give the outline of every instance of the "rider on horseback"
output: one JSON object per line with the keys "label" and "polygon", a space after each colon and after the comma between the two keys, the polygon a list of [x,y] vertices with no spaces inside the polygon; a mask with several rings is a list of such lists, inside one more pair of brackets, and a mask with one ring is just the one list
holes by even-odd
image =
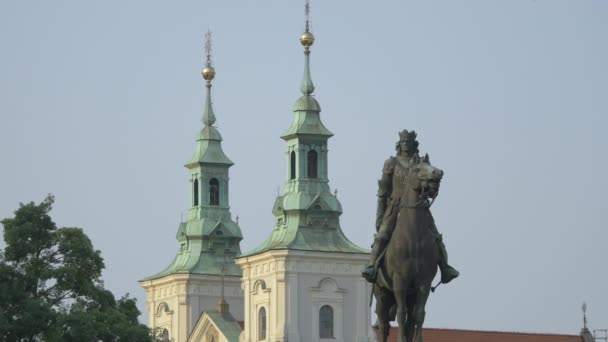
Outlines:
{"label": "rider on horseback", "polygon": [[[397,156],[388,158],[384,164],[382,177],[379,181],[378,200],[376,219],[376,234],[371,254],[371,265],[363,270],[362,275],[368,282],[375,283],[379,259],[389,242],[395,227],[399,211],[402,190],[410,165],[415,163],[414,159],[418,158],[418,147],[419,143],[416,139],[416,132],[404,130],[399,133],[400,141],[396,143]],[[459,272],[448,264],[447,251],[434,222],[429,228],[433,232],[439,252],[439,261],[438,265],[441,271],[441,283],[447,283],[459,276]]]}

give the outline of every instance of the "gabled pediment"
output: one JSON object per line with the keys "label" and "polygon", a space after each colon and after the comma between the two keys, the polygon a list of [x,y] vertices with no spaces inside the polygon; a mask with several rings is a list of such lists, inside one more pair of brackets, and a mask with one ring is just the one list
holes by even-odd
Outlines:
{"label": "gabled pediment", "polygon": [[209,235],[224,235],[224,230],[226,229],[222,229],[223,225],[221,221],[217,221],[217,223],[206,233]]}
{"label": "gabled pediment", "polygon": [[220,219],[202,218],[204,219],[192,220],[181,224],[177,234],[177,240],[183,240],[187,237],[213,236],[222,235],[226,237],[242,239],[242,234],[238,224],[229,219]]}
{"label": "gabled pediment", "polygon": [[202,313],[186,342],[203,342],[210,341],[213,336],[217,342],[238,342],[241,330],[241,328],[237,321],[228,313],[223,314],[215,311],[207,311]]}
{"label": "gabled pediment", "polygon": [[308,210],[331,210],[331,207],[327,201],[319,194],[318,193],[306,207],[305,209]]}
{"label": "gabled pediment", "polygon": [[224,220],[219,220],[215,224],[208,226],[211,228],[205,229],[204,235],[212,236],[235,237],[242,239],[242,234],[237,224],[231,220],[226,221]]}
{"label": "gabled pediment", "polygon": [[199,342],[210,341],[211,337],[215,337],[215,341],[219,341],[219,334],[217,328],[206,312],[203,312],[199,318],[187,341],[190,342]]}

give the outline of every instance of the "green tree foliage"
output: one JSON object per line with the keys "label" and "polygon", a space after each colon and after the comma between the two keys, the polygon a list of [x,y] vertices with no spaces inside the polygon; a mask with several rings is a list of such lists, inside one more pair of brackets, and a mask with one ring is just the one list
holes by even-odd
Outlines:
{"label": "green tree foliage", "polygon": [[0,341],[134,341],[152,341],[149,329],[138,322],[139,311],[133,299],[126,296],[116,300],[111,292],[103,288],[101,275],[104,265],[100,252],[94,248],[90,240],[80,228],[57,228],[49,215],[54,199],[50,194],[43,202],[23,204],[14,212],[15,216],[0,221],[4,227],[5,250],[0,252]]}

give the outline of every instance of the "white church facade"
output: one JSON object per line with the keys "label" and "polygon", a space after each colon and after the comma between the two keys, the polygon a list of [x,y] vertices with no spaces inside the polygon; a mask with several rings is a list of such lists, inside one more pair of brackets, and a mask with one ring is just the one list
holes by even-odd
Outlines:
{"label": "white church facade", "polygon": [[361,277],[361,271],[369,261],[369,251],[354,244],[344,235],[339,222],[342,208],[336,195],[330,191],[328,173],[328,140],[334,135],[321,123],[320,106],[313,95],[314,89],[309,66],[310,50],[315,38],[309,30],[307,21],[306,30],[300,39],[304,49],[305,61],[304,76],[301,86],[302,96],[295,102],[293,123],[282,136],[286,146],[287,179],[284,192],[276,198],[273,209],[276,224],[269,231],[267,240],[252,251],[241,253],[239,244],[243,237],[238,222],[233,221],[230,213],[228,172],[233,163],[222,151],[220,133],[213,125],[216,120],[211,103],[211,82],[215,75],[208,52],[207,64],[203,71],[207,92],[203,120],[204,126],[198,137],[194,157],[185,165],[189,169],[191,206],[186,222],[181,223],[177,232],[179,250],[173,262],[164,270],[139,282],[146,291],[149,324],[163,340],[178,342],[238,342],[266,341],[271,342],[312,342],[316,341],[359,342],[376,340],[371,326],[370,297],[371,286]]}
{"label": "white church facade", "polygon": [[370,327],[369,288],[360,275],[362,266],[368,262],[367,255],[347,255],[335,253],[283,250],[275,250],[251,257],[240,258],[236,261],[243,267],[243,287],[245,294],[245,324],[240,341],[341,341],[369,341]]}

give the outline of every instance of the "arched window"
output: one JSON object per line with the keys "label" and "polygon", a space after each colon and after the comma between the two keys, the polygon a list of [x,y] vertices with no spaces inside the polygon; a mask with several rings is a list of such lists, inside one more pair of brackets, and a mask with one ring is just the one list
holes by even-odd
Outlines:
{"label": "arched window", "polygon": [[334,324],[333,311],[332,307],[328,305],[324,305],[320,310],[319,315],[319,334],[320,338],[334,338],[334,328],[333,330]]}
{"label": "arched window", "polygon": [[211,205],[215,205],[215,206],[219,205],[220,201],[219,182],[216,178],[212,178],[209,182],[209,204]]}
{"label": "arched window", "polygon": [[264,307],[263,307],[259,309],[258,318],[258,340],[265,340],[266,338],[266,325],[267,327],[266,320],[266,311]]}
{"label": "arched window", "polygon": [[208,341],[212,342],[216,342],[215,336],[211,336],[210,340]]}
{"label": "arched window", "polygon": [[195,179],[193,183],[193,200],[194,206],[198,206],[199,204],[199,184],[198,179]]}
{"label": "arched window", "polygon": [[290,154],[290,179],[295,179],[296,177],[296,155],[294,151],[293,150]]}
{"label": "arched window", "polygon": [[169,340],[169,333],[167,329],[163,329],[163,330],[160,336],[160,340],[163,342],[168,342]]}
{"label": "arched window", "polygon": [[318,172],[318,165],[317,152],[311,149],[308,153],[307,157],[308,165],[308,178],[317,178]]}

